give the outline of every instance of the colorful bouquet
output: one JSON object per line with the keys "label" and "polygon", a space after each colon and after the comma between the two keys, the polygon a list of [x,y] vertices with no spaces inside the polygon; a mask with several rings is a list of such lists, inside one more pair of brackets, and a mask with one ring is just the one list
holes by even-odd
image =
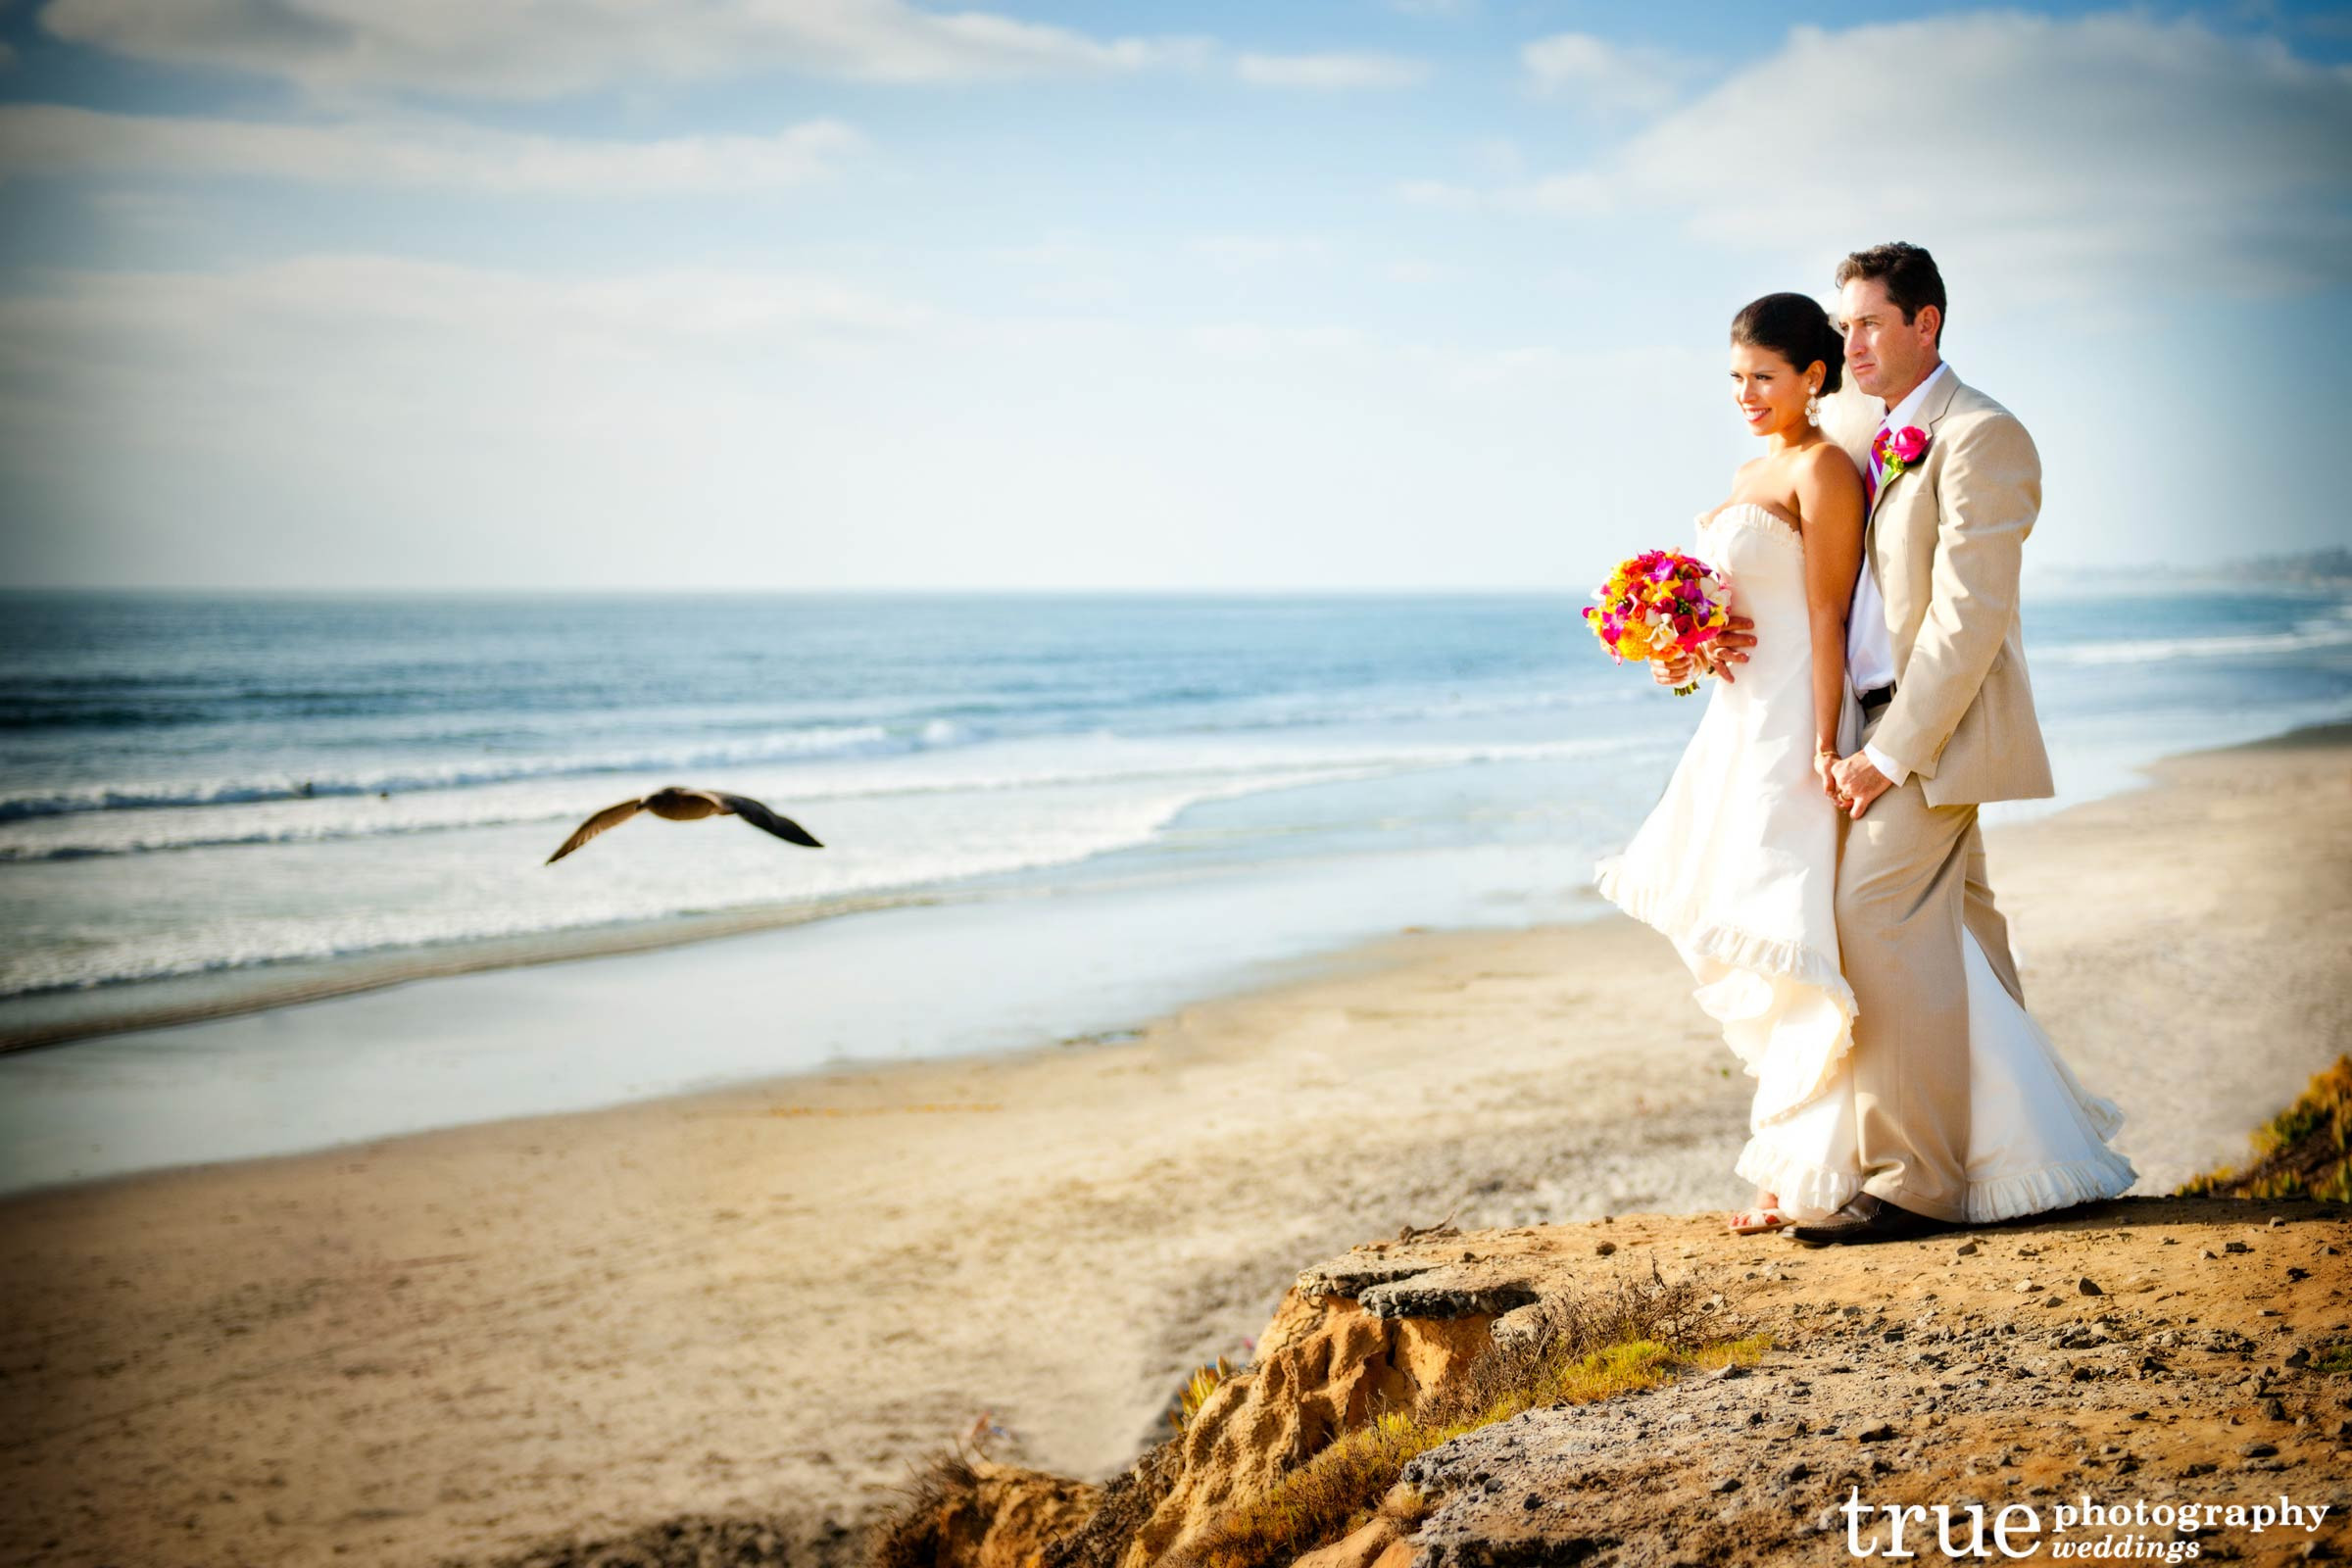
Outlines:
{"label": "colorful bouquet", "polygon": [[[1729,582],[1706,563],[1674,551],[1651,550],[1622,563],[1593,596],[1596,605],[1582,612],[1595,635],[1619,664],[1630,659],[1658,660],[1677,650],[1687,652],[1714,639],[1726,628],[1730,613]],[[1673,688],[1678,696],[1695,693],[1697,680]]]}

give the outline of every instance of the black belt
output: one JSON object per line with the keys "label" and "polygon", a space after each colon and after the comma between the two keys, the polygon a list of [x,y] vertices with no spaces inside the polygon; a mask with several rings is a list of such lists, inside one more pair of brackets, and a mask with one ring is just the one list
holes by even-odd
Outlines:
{"label": "black belt", "polygon": [[1866,715],[1872,714],[1891,701],[1895,693],[1895,687],[1891,684],[1857,695],[1861,711]]}

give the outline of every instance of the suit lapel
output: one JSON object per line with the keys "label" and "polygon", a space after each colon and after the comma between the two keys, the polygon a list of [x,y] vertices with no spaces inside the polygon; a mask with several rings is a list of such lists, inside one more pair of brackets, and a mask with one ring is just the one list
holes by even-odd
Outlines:
{"label": "suit lapel", "polygon": [[[1930,437],[1931,450],[1936,427],[1946,415],[1960,385],[1957,375],[1946,368],[1937,386],[1929,393],[1917,410],[1920,425]],[[1900,471],[1884,477],[1878,488],[1872,509],[1873,521],[1895,485],[1928,460],[1923,456],[1920,465],[1908,466]]]}

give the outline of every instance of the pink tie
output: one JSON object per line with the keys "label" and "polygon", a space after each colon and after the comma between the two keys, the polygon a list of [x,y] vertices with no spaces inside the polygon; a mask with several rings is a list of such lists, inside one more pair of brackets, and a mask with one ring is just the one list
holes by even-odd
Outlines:
{"label": "pink tie", "polygon": [[1870,450],[1870,462],[1865,472],[1866,490],[1866,513],[1874,508],[1883,470],[1885,453],[1888,436],[1888,428],[1883,423],[1874,437]]}

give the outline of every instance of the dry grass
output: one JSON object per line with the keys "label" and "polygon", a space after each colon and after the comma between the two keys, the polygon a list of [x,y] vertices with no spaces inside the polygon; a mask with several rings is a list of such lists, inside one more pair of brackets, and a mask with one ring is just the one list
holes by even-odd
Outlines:
{"label": "dry grass", "polygon": [[1580,1403],[1652,1388],[1685,1373],[1757,1359],[1770,1342],[1762,1335],[1709,1345],[1697,1343],[1703,1328],[1698,1290],[1688,1280],[1666,1282],[1653,1265],[1649,1279],[1622,1278],[1606,1290],[1576,1298],[1550,1298],[1539,1306],[1530,1332],[1495,1345],[1409,1411],[1387,1410],[1337,1440],[1266,1493],[1228,1512],[1184,1556],[1181,1568],[1272,1568],[1366,1524],[1384,1508],[1407,1531],[1427,1516],[1435,1501],[1397,1484],[1411,1458],[1457,1437],[1534,1408]]}
{"label": "dry grass", "polygon": [[906,1487],[907,1496],[875,1535],[871,1561],[874,1568],[931,1568],[947,1559],[956,1545],[974,1546],[987,1522],[978,1518],[979,1477],[960,1448],[940,1455]]}
{"label": "dry grass", "polygon": [[2175,1193],[2181,1197],[2222,1196],[2261,1200],[2306,1198],[2352,1203],[2352,1057],[2340,1054],[2334,1064],[2314,1076],[2301,1098],[2253,1135],[2254,1161],[2240,1170],[2224,1169],[2190,1180]]}
{"label": "dry grass", "polygon": [[1174,1489],[1182,1469],[1180,1438],[1170,1438],[1159,1443],[1104,1487],[1100,1506],[1084,1528],[1051,1543],[1042,1553],[1040,1568],[1117,1568],[1134,1537]]}

